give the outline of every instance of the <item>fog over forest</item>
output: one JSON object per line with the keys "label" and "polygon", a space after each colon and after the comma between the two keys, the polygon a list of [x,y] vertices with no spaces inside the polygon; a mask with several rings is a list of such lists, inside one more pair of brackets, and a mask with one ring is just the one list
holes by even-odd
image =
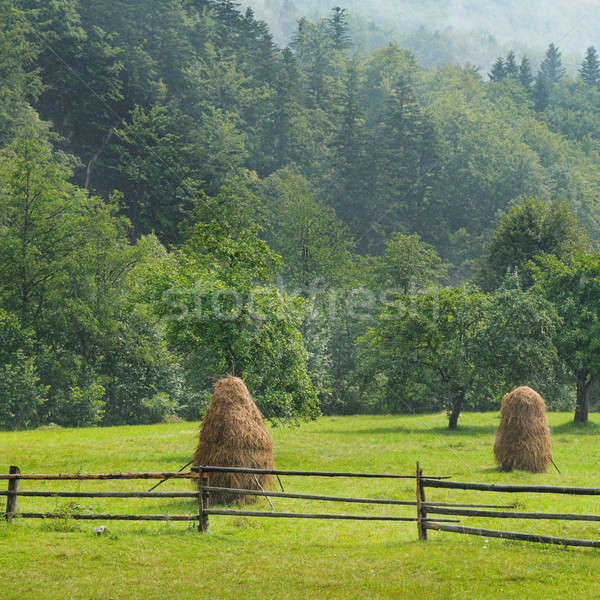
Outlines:
{"label": "fog over forest", "polygon": [[[439,1],[435,0],[347,0],[339,4],[351,14],[354,28],[359,30],[358,38],[369,50],[375,44],[398,39],[419,55],[419,40],[413,36],[421,27],[433,37],[427,42],[432,46],[439,43],[439,36],[445,38],[442,43],[446,48],[446,56],[432,61],[426,56],[419,56],[425,62],[437,64],[445,59],[449,64],[455,60],[472,63],[485,71],[498,54],[510,48],[526,53],[537,62],[550,41],[556,43],[563,49],[568,67],[574,71],[577,66],[577,58],[589,45],[600,45],[600,32],[596,25],[600,17],[600,3],[590,0],[581,0],[548,2],[541,0],[522,2],[515,0],[484,0],[477,2],[466,0]],[[257,17],[266,21],[278,42],[287,44],[294,33],[297,19],[303,16],[312,19],[325,16],[336,3],[328,0],[245,0],[241,3],[254,9]]]}

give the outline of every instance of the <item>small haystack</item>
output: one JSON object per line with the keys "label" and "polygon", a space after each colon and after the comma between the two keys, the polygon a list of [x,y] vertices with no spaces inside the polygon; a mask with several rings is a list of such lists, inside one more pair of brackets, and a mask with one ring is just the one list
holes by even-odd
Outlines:
{"label": "small haystack", "polygon": [[526,386],[522,386],[512,391],[503,398],[501,409],[501,422],[497,432],[494,447],[494,453],[497,461],[503,470],[508,471],[518,469],[533,472],[545,472],[552,458],[550,433],[546,418],[546,405],[542,397],[532,389]]}
{"label": "small haystack", "polygon": [[[242,379],[230,376],[217,383],[201,427],[199,444],[194,456],[193,465],[244,467],[264,469],[274,469],[273,442],[266,428],[261,414]],[[272,477],[268,475],[261,475],[230,473],[210,473],[210,486],[258,490],[269,487]],[[211,492],[210,497],[211,504],[226,504],[234,502],[246,503],[254,501],[255,497],[246,497],[232,494]]]}

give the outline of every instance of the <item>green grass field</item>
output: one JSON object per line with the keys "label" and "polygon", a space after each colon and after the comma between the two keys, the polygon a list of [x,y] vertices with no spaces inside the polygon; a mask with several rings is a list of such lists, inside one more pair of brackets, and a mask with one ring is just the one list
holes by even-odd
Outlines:
{"label": "green grass field", "polygon": [[[0,524],[0,596],[1,600],[73,599],[214,600],[245,599],[498,598],[600,598],[598,582],[600,551],[552,546],[431,532],[429,542],[418,542],[415,523],[290,520],[212,516],[208,535],[199,534],[192,524],[21,520]],[[570,414],[550,414],[555,459],[562,471],[539,475],[498,472],[491,452],[498,414],[464,414],[457,432],[446,431],[444,415],[323,418],[297,428],[274,428],[277,464],[280,468],[412,473],[418,459],[428,475],[451,475],[457,480],[600,487],[600,426],[597,420],[586,427],[573,427]],[[175,470],[187,462],[195,446],[198,424],[185,423],[152,426],[0,433],[0,471],[5,472],[12,463],[26,472]],[[428,500],[463,502],[517,503],[519,510],[600,513],[600,499],[585,497],[495,494],[428,489]],[[286,491],[413,500],[414,481],[283,478]],[[600,540],[600,524],[541,521],[520,522],[463,518],[462,524]],[[194,513],[196,501],[162,500],[78,499],[80,510],[98,512]],[[413,507],[381,507],[273,499],[277,511],[414,515]],[[22,482],[21,489],[118,490],[147,489],[151,482],[112,482]],[[62,510],[72,500],[20,498],[20,510]],[[190,489],[188,481],[166,483],[161,490]],[[92,527],[106,523],[111,534],[99,537],[92,534]],[[265,502],[255,506],[268,510]]]}

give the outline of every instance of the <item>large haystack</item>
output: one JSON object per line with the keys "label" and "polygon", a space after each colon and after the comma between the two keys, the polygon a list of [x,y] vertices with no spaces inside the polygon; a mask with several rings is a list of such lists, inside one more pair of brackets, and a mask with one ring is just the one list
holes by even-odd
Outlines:
{"label": "large haystack", "polygon": [[512,391],[503,398],[501,409],[501,422],[497,432],[494,447],[494,453],[497,461],[503,470],[508,471],[518,469],[533,472],[545,472],[552,458],[550,433],[546,418],[546,405],[542,397],[532,389],[526,386],[522,386]]}
{"label": "large haystack", "polygon": [[[266,428],[261,414],[242,379],[228,376],[217,383],[201,427],[199,444],[194,456],[194,466],[223,466],[274,469],[273,442]],[[272,477],[268,475],[261,475],[230,473],[210,473],[210,486],[257,490],[269,487]],[[253,501],[256,497],[246,497],[232,494],[211,492],[210,497],[211,504],[226,504],[234,502],[247,503]]]}

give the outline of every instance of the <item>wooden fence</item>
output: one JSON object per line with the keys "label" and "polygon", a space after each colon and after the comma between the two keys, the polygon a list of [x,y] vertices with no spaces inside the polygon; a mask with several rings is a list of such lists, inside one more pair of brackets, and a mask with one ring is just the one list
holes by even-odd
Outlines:
{"label": "wooden fence", "polygon": [[446,507],[425,501],[425,488],[429,488],[509,493],[565,494],[580,496],[600,496],[600,488],[589,488],[533,485],[507,485],[439,480],[423,476],[422,470],[417,465],[417,495],[420,500],[418,530],[420,539],[427,540],[427,531],[431,530],[513,540],[582,547],[600,548],[600,541],[558,537],[510,531],[486,529],[459,525],[447,524],[429,517],[433,515],[524,520],[550,520],[600,522],[600,514],[551,513],[489,510],[483,510],[473,507]]}
{"label": "wooden fence", "polygon": [[6,511],[3,516],[7,521],[17,518],[40,519],[60,519],[71,518],[77,520],[170,521],[194,521],[199,519],[200,509],[197,514],[179,515],[151,514],[96,514],[37,512],[18,512],[18,501],[19,497],[43,498],[195,498],[201,506],[201,495],[200,491],[147,492],[141,491],[113,492],[36,491],[24,490],[20,489],[20,481],[43,481],[122,480],[139,480],[198,479],[198,473],[190,472],[154,472],[132,473],[110,473],[88,474],[84,473],[68,474],[32,474],[22,473],[18,467],[11,466],[8,474],[0,474],[0,480],[8,480],[8,489],[0,492],[0,496],[7,496]]}
{"label": "wooden fence", "polygon": [[[419,539],[426,540],[429,530],[542,543],[600,548],[600,541],[557,537],[456,525],[461,521],[447,517],[468,517],[525,520],[552,520],[600,522],[600,514],[543,513],[514,511],[515,506],[511,504],[478,504],[430,501],[426,499],[425,488],[511,493],[543,493],[600,496],[600,488],[587,488],[529,485],[505,485],[452,481],[447,477],[425,477],[417,462],[416,475],[408,475],[318,471],[271,470],[236,467],[202,466],[183,472],[166,472],[77,474],[26,474],[13,465],[8,474],[0,474],[0,480],[8,480],[8,489],[0,494],[7,497],[5,519],[11,520],[16,518],[145,521],[197,521],[200,532],[207,532],[210,517],[223,515],[265,518],[332,519],[364,521],[416,522]],[[300,477],[386,479],[413,479],[416,483],[416,499],[350,497],[290,492],[257,490],[227,488],[210,485],[210,475],[217,472],[228,472]],[[97,514],[38,512],[19,512],[18,498],[58,498],[143,498],[147,499],[190,498],[197,502],[197,511],[193,514]],[[234,495],[264,497],[271,503],[272,498],[296,499],[325,502],[412,507],[416,510],[416,516],[286,512],[215,508],[211,507],[210,499],[213,492],[226,492]],[[181,479],[197,481],[198,491],[46,491],[24,490],[20,484],[25,481],[140,480],[160,480]]]}
{"label": "wooden fence", "polygon": [[[208,528],[208,520],[211,515],[228,515],[258,517],[315,519],[336,519],[369,521],[417,522],[417,517],[392,515],[365,515],[280,512],[272,512],[211,508],[210,503],[210,493],[226,491],[233,494],[272,498],[299,499],[332,502],[370,504],[397,506],[417,506],[417,501],[391,499],[355,498],[311,494],[223,488],[210,485],[210,474],[216,472],[239,472],[255,474],[271,474],[279,476],[375,478],[382,479],[416,479],[416,475],[276,470],[249,469],[240,467],[221,467],[205,466],[194,468],[186,472],[169,472],[77,474],[23,474],[18,467],[12,466],[9,473],[0,475],[0,480],[8,480],[8,489],[0,492],[0,496],[7,496],[6,511],[3,516],[8,520],[19,518],[44,519],[70,518],[83,520],[198,521],[198,529],[204,533]],[[194,514],[95,514],[40,512],[19,512],[18,498],[57,498],[140,498],[153,499],[176,498],[194,498],[199,510]],[[137,480],[135,479],[157,479],[161,480],[178,479],[198,480],[198,491],[171,491],[167,492],[145,491],[39,491],[23,490],[19,485],[25,481]],[[458,523],[457,519],[442,519],[437,522]],[[442,503],[435,506],[455,506]],[[455,507],[466,507],[473,506],[460,504]]]}

